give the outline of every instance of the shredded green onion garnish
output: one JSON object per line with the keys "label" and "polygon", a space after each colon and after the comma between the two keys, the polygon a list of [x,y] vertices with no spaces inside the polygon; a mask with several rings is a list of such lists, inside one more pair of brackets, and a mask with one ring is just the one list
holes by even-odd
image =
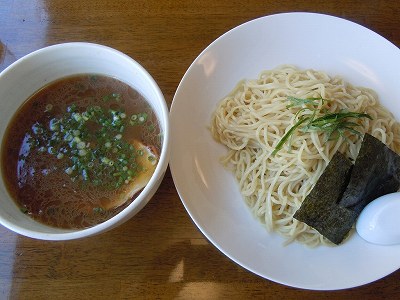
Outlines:
{"label": "shredded green onion garnish", "polygon": [[[292,136],[296,130],[302,125],[304,126],[298,130],[304,132],[320,131],[326,133],[326,141],[336,139],[341,136],[345,137],[345,131],[361,136],[361,133],[354,128],[362,125],[348,119],[356,119],[367,118],[372,120],[372,118],[369,114],[343,111],[335,113],[327,113],[322,108],[325,103],[330,101],[321,97],[317,98],[308,98],[304,99],[293,97],[288,97],[287,100],[290,101],[286,108],[298,107],[302,107],[296,114],[296,118],[299,117],[297,122],[290,128],[280,140],[271,155],[275,155]],[[303,114],[300,118],[299,115],[304,112],[308,112],[308,114]],[[289,150],[291,146],[289,142]]]}

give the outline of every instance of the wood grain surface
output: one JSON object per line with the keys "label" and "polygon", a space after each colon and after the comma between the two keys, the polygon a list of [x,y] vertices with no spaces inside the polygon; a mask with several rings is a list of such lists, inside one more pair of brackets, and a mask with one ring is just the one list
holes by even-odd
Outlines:
{"label": "wood grain surface", "polygon": [[[19,236],[0,225],[0,299],[250,299],[400,299],[400,271],[367,285],[340,291],[309,291],[284,286],[256,276],[231,261],[206,240],[190,219],[180,200],[168,170],[159,190],[145,208],[136,216],[121,226],[109,232],[82,240],[62,242],[51,242],[35,240]],[[170,106],[175,91],[184,73],[191,63],[206,46],[222,34],[240,24],[258,17],[276,13],[294,11],[318,12],[345,18],[372,29],[400,47],[400,5],[397,0],[389,1],[358,0],[354,1],[338,0],[314,1],[310,0],[254,1],[223,1],[207,0],[203,1],[159,0],[155,1],[99,0],[0,0],[0,71],[19,58],[42,47],[62,42],[79,41],[95,42],[113,47],[136,59],[149,71],[158,83]]]}

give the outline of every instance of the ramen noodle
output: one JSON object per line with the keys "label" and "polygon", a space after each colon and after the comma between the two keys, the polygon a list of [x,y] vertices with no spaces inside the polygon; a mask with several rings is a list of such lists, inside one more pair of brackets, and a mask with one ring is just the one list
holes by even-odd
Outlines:
{"label": "ramen noodle", "polygon": [[353,86],[340,77],[332,77],[322,71],[308,70],[301,70],[293,66],[285,65],[272,70],[264,71],[260,74],[258,79],[240,81],[230,94],[221,100],[213,114],[210,128],[214,138],[227,147],[228,152],[221,160],[224,165],[231,169],[240,187],[241,194],[254,215],[271,231],[275,231],[286,237],[287,242],[296,241],[312,246],[329,243],[326,239],[314,229],[292,217],[313,187],[336,151],[340,151],[350,159],[354,161],[357,156],[362,140],[360,136],[350,131],[327,140],[326,133],[319,131],[304,132],[300,129],[293,132],[290,138],[290,143],[285,144],[276,154],[272,154],[281,139],[296,123],[304,107],[290,107],[287,97],[295,97],[299,99],[327,99],[320,102],[318,109],[327,113],[346,111],[364,113],[370,115],[372,119],[364,118],[357,120],[357,130],[360,134],[370,133],[396,152],[400,153],[400,126],[389,111],[380,105],[376,93],[370,89]]}

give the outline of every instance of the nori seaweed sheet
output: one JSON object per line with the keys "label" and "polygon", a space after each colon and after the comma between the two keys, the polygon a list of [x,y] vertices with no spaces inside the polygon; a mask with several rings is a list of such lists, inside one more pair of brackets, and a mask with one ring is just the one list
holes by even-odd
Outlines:
{"label": "nori seaweed sheet", "polygon": [[354,165],[339,152],[335,154],[313,189],[303,202],[299,210],[294,214],[294,218],[307,224],[315,229],[335,244],[340,244],[349,232],[363,208],[373,200],[385,194],[398,191],[400,187],[400,156],[391,150],[383,143],[369,134],[365,134],[359,153]]}
{"label": "nori seaweed sheet", "polygon": [[339,152],[336,152],[320,177],[312,190],[307,196],[300,207],[294,215],[294,218],[305,223],[314,228],[324,236],[334,243],[339,244],[350,230],[357,216],[354,212],[345,208],[338,206],[338,203],[348,183],[352,167],[352,162]]}
{"label": "nori seaweed sheet", "polygon": [[348,185],[339,204],[359,214],[365,207],[368,204],[375,199],[383,195],[398,191],[400,186],[400,156],[387,147],[385,144],[369,134],[365,134],[361,147],[351,174],[350,180]]}

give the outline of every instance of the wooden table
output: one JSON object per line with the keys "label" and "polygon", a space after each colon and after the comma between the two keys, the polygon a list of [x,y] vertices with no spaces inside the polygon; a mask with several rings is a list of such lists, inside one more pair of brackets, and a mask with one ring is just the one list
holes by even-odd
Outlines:
{"label": "wooden table", "polygon": [[[288,287],[260,278],[232,262],[207,241],[193,223],[181,203],[168,170],[159,190],[150,202],[140,213],[120,227],[104,234],[82,240],[61,242],[48,242],[22,237],[0,226],[0,299],[173,299],[242,299],[251,298],[274,299],[361,299],[400,299],[400,271],[368,285],[347,290],[327,292],[309,291]],[[339,0],[314,1],[310,0],[254,1],[222,1],[208,0],[204,1],[160,0],[155,1],[101,0],[0,0],[0,71],[19,58],[38,48],[57,43],[73,41],[88,41],[108,45],[124,52],[139,61],[153,76],[160,86],[170,106],[174,93],[184,73],[194,59],[209,43],[228,30],[242,23],[261,16],[282,12],[297,11],[319,12],[342,17],[368,27],[400,47],[400,5],[397,0],[387,1],[359,0],[355,1]]]}

